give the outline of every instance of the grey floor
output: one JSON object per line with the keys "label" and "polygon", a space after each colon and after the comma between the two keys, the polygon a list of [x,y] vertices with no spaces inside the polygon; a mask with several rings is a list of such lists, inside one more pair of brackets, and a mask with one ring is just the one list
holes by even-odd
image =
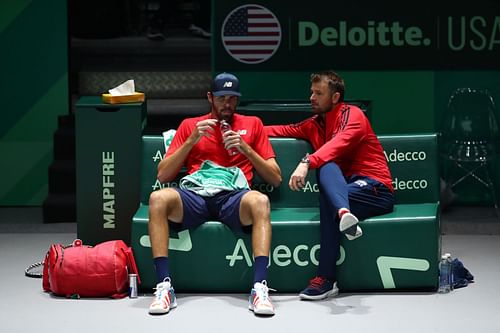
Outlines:
{"label": "grey floor", "polygon": [[[76,300],[54,297],[41,291],[41,279],[25,278],[23,273],[26,266],[42,259],[50,244],[58,242],[69,243],[76,237],[76,225],[72,223],[41,224],[41,211],[37,208],[0,208],[0,322],[1,332],[172,332],[309,332],[426,332],[480,333],[500,332],[500,322],[496,316],[500,310],[500,292],[497,287],[500,280],[500,236],[498,231],[499,219],[489,209],[456,209],[443,214],[443,231],[442,246],[443,250],[462,260],[465,265],[475,276],[476,282],[466,287],[445,295],[428,292],[396,292],[341,294],[336,298],[318,302],[305,302],[290,294],[272,294],[277,314],[270,318],[257,318],[247,308],[247,294],[178,294],[179,307],[165,316],[153,317],[146,313],[152,295],[141,295],[136,299],[84,299]],[[217,279],[217,275],[213,273],[205,278]]]}

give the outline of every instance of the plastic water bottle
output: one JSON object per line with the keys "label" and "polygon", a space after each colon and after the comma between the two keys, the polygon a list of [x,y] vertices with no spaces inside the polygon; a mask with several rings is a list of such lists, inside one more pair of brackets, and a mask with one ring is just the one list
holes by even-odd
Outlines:
{"label": "plastic water bottle", "polygon": [[451,274],[452,276],[451,267],[451,261],[448,260],[448,255],[444,254],[441,258],[439,265],[439,282],[438,293],[447,293],[451,291]]}
{"label": "plastic water bottle", "polygon": [[450,253],[445,253],[445,255],[449,264],[450,268],[449,280],[450,286],[450,290],[453,290],[454,288],[454,284],[453,269],[452,262],[453,260]]}
{"label": "plastic water bottle", "polygon": [[[222,135],[228,131],[232,130],[231,129],[231,125],[225,120],[221,120],[220,125]],[[228,152],[230,156],[234,156],[234,155],[238,154],[238,152],[237,148],[233,147],[228,149]]]}

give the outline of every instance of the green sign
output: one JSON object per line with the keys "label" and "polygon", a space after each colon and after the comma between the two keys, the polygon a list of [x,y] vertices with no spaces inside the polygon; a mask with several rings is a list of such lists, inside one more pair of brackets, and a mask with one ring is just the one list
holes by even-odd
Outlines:
{"label": "green sign", "polygon": [[287,71],[323,69],[333,65],[337,69],[348,70],[385,69],[447,69],[468,68],[483,69],[500,68],[500,17],[493,14],[500,12],[500,3],[486,0],[475,1],[473,7],[458,3],[421,1],[412,8],[407,2],[393,3],[358,1],[340,3],[332,1],[287,2],[285,7],[281,1],[236,1],[220,0],[214,2],[213,33],[213,51],[214,67],[226,70],[260,70]]}
{"label": "green sign", "polygon": [[0,88],[1,111],[0,116],[0,155],[2,159],[0,166],[0,205],[10,206],[41,205],[48,192],[48,168],[54,157],[53,144],[54,132],[57,128],[59,115],[67,115],[69,110],[68,87],[68,71],[67,0],[45,1],[7,0],[0,2],[0,44],[2,48],[0,55],[0,70],[2,77]]}

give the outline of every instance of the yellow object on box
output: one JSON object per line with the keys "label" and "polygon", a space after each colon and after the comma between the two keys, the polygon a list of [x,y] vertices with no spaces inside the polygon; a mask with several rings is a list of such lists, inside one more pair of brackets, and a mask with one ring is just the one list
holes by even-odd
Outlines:
{"label": "yellow object on box", "polygon": [[134,94],[126,95],[121,95],[117,96],[117,95],[106,94],[102,94],[102,98],[103,102],[111,104],[129,103],[133,103],[142,102],[145,100],[145,94],[141,92],[135,92]]}

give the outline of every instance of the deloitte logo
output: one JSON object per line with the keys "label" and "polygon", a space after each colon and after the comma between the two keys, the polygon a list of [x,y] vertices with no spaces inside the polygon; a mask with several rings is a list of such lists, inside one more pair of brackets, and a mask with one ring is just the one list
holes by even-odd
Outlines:
{"label": "deloitte logo", "polygon": [[353,46],[358,47],[362,46],[377,47],[383,47],[392,46],[396,47],[415,46],[431,46],[431,39],[425,37],[422,29],[417,26],[412,26],[406,27],[397,22],[369,21],[363,26],[350,26],[347,21],[341,21],[335,26],[320,27],[315,22],[305,21],[299,21],[298,28],[299,46],[311,46],[320,43],[324,46],[330,47],[333,46]]}
{"label": "deloitte logo", "polygon": [[256,64],[261,63],[269,59],[277,50],[280,44],[282,33],[280,23],[274,14],[269,10],[263,6],[251,4],[238,7],[229,13],[224,20],[221,30],[221,36],[222,42],[228,54],[236,60],[243,63],[250,64]]}

